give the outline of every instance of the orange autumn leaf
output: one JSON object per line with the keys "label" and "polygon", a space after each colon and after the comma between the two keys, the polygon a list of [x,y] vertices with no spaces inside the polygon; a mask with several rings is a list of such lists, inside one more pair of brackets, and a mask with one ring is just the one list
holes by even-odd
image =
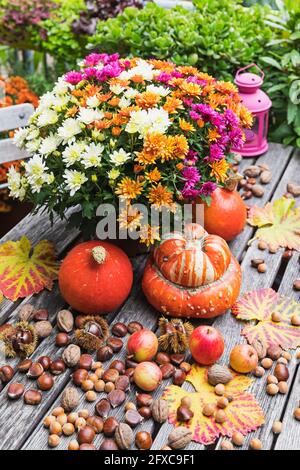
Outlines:
{"label": "orange autumn leaf", "polygon": [[249,244],[255,239],[264,241],[276,249],[280,247],[297,250],[300,251],[300,209],[295,207],[296,200],[283,197],[268,204],[263,208],[254,206],[250,209],[247,222],[253,226],[258,227],[254,239],[250,240]]}
{"label": "orange autumn leaf", "polygon": [[176,426],[183,425],[177,421],[176,414],[182,398],[188,396],[191,400],[191,409],[194,414],[193,418],[184,425],[193,432],[193,440],[204,445],[208,445],[212,443],[220,436],[226,436],[231,437],[234,431],[239,431],[244,435],[256,429],[264,423],[264,416],[263,411],[252,394],[246,392],[253,380],[246,376],[237,374],[233,372],[233,378],[226,386],[226,393],[230,394],[233,398],[226,408],[225,412],[227,419],[223,424],[216,423],[213,416],[207,417],[202,414],[202,409],[205,404],[213,404],[217,410],[217,401],[219,397],[214,392],[214,387],[209,384],[207,380],[207,368],[194,364],[186,380],[192,384],[195,390],[193,393],[174,385],[169,386],[164,390],[163,398],[169,401],[169,422]]}
{"label": "orange autumn leaf", "polygon": [[[251,344],[258,339],[268,347],[272,345],[280,346],[285,349],[294,349],[300,346],[300,327],[291,325],[291,317],[294,315],[300,315],[300,304],[293,300],[280,295],[271,288],[267,288],[249,292],[239,299],[233,307],[232,312],[238,320],[255,321],[256,319],[256,324],[250,324],[245,326],[241,333],[246,337],[247,341]],[[271,314],[277,312],[283,320],[279,322],[273,322]]]}
{"label": "orange autumn leaf", "polygon": [[41,240],[33,249],[31,243],[25,235],[18,241],[8,241],[0,246],[0,292],[7,298],[13,301],[39,292],[45,288],[52,290],[53,282],[57,278],[58,270],[59,265],[55,257],[55,248],[53,244],[46,240]]}

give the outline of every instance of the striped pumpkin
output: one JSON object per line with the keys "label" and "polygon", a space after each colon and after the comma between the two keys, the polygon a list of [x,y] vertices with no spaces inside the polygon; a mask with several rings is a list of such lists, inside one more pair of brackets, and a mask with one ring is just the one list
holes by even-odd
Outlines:
{"label": "striped pumpkin", "polygon": [[220,236],[210,235],[198,224],[189,224],[185,229],[184,233],[172,233],[167,235],[159,246],[154,251],[154,260],[158,268],[165,278],[174,283],[186,287],[197,287],[209,284],[219,279],[226,271],[230,263],[231,255],[228,245]]}
{"label": "striped pumpkin", "polygon": [[222,314],[234,304],[239,294],[241,285],[241,271],[239,263],[231,254],[227,244],[221,237],[210,235],[200,226],[196,224],[189,224],[183,234],[175,233],[167,235],[149,258],[145,268],[142,284],[143,290],[148,301],[155,309],[163,313],[175,317],[194,318],[210,318]]}

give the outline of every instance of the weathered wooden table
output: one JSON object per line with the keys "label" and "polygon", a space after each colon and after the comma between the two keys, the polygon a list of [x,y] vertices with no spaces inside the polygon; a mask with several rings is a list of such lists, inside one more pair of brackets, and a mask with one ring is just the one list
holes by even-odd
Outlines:
{"label": "weathered wooden table", "polygon": [[[71,381],[71,370],[67,369],[65,373],[55,379],[55,385],[51,391],[43,393],[43,399],[40,405],[36,407],[24,405],[23,400],[9,402],[6,397],[6,386],[0,391],[0,449],[48,449],[47,440],[49,434],[43,426],[43,419],[53,408],[59,404],[62,391]],[[262,440],[264,449],[300,449],[300,423],[293,418],[292,414],[300,399],[300,381],[299,366],[294,355],[289,364],[290,377],[288,382],[289,390],[287,395],[268,396],[265,391],[265,378],[254,381],[251,390],[264,410],[267,419],[264,426],[247,436],[243,449],[247,449],[250,438],[257,437]],[[293,288],[293,280],[300,276],[299,254],[295,252],[289,261],[282,259],[283,249],[274,254],[263,253],[268,268],[266,273],[260,274],[250,266],[250,259],[261,257],[262,253],[257,248],[256,243],[249,247],[247,242],[253,237],[253,229],[248,225],[239,237],[231,244],[232,251],[242,264],[243,280],[242,292],[263,287],[272,287],[282,294],[298,299],[299,295]],[[282,196],[286,191],[286,182],[293,181],[300,184],[300,152],[293,149],[271,144],[268,153],[259,158],[259,162],[268,164],[272,168],[273,177],[272,182],[265,186],[265,193],[262,199],[253,198],[249,203],[261,205]],[[29,216],[29,215],[0,241],[3,242],[10,239],[17,240],[25,233],[34,244],[42,239],[52,240],[55,244],[61,259],[79,237],[79,233],[66,227],[65,223],[59,220],[51,227],[46,215]],[[54,326],[52,335],[40,343],[32,358],[36,359],[45,354],[57,359],[63,352],[54,345],[54,338],[56,331],[55,321],[57,310],[66,307],[56,284],[52,292],[44,291],[39,295],[14,303],[4,300],[0,306],[0,324],[17,319],[20,306],[30,301],[37,307],[49,309],[50,319]],[[108,322],[119,321],[127,323],[136,319],[155,332],[159,315],[146,301],[141,290],[141,278],[146,257],[141,256],[132,260],[135,272],[135,283],[130,297],[120,310],[108,315]],[[212,321],[213,325],[220,329],[226,341],[226,350],[222,359],[227,362],[229,353],[234,344],[243,342],[240,332],[242,325],[228,313]],[[154,425],[152,419],[144,422],[143,429],[151,431],[153,436],[153,449],[160,449],[166,442],[171,427],[168,423],[161,426]],[[284,430],[278,437],[273,434],[271,428],[274,420],[283,420]],[[24,375],[17,372],[13,380],[24,382],[27,388],[31,385]],[[82,393],[80,408],[88,408],[93,412],[94,404],[86,402]],[[63,437],[58,449],[66,449],[71,438]],[[240,165],[240,170],[253,163],[255,159],[244,159]],[[123,407],[114,409],[113,413],[121,421],[123,414]],[[188,449],[204,450],[204,446],[192,442]],[[96,446],[100,445],[104,435],[98,435],[95,442]],[[222,440],[218,440],[211,448],[219,449]],[[16,367],[18,360],[10,360],[9,363]],[[192,386],[186,383],[182,386],[188,389]],[[136,390],[132,389],[131,394],[133,399]],[[160,389],[155,394],[160,394]]]}

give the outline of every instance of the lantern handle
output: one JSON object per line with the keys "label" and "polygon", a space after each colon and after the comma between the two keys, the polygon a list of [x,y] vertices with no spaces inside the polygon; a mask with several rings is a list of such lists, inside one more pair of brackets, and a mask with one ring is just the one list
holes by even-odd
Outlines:
{"label": "lantern handle", "polygon": [[265,75],[263,71],[256,65],[258,64],[253,63],[251,64],[250,64],[244,67],[239,69],[236,73],[236,77],[242,72],[252,67],[256,67],[260,73],[261,75],[262,80],[264,80]]}

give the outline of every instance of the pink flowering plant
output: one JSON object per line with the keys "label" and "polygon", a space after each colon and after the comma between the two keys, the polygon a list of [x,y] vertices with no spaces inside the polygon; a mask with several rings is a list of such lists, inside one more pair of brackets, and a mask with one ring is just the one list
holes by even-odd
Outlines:
{"label": "pink flowering plant", "polygon": [[177,66],[173,63],[157,60],[143,60],[138,58],[122,59],[116,54],[110,55],[93,53],[86,57],[80,70],[71,71],[58,80],[52,92],[44,95],[28,127],[19,131],[15,138],[17,144],[28,151],[32,157],[25,164],[20,174],[12,168],[9,175],[9,184],[12,196],[30,200],[38,206],[44,206],[51,214],[54,210],[63,216],[67,208],[80,204],[81,210],[72,219],[82,227],[95,226],[96,208],[103,203],[110,203],[118,207],[119,197],[127,205],[118,215],[119,225],[128,230],[139,228],[141,240],[148,245],[159,239],[161,227],[149,227],[149,221],[144,220],[134,204],[139,203],[159,211],[166,209],[172,212],[176,203],[183,204],[187,201],[208,200],[218,185],[222,186],[226,180],[232,157],[231,148],[240,146],[244,139],[243,128],[251,126],[252,117],[242,105],[236,88],[232,83],[219,81],[191,66]]}

